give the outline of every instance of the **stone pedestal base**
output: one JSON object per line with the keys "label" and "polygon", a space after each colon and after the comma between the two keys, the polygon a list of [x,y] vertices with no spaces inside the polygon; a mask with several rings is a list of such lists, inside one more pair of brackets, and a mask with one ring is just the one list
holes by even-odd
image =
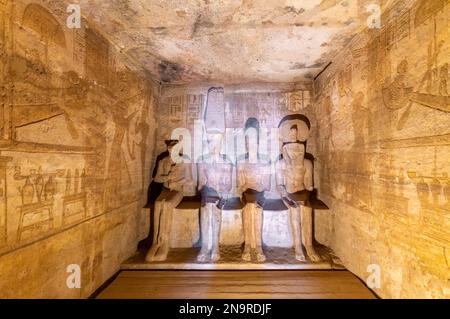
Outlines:
{"label": "stone pedestal base", "polygon": [[225,246],[220,248],[221,254],[221,258],[218,262],[212,263],[201,263],[196,260],[200,248],[181,248],[171,249],[167,260],[163,262],[146,262],[145,257],[146,251],[141,251],[131,258],[122,264],[121,270],[140,270],[162,269],[183,270],[258,270],[264,269],[268,270],[272,269],[276,270],[303,269],[313,270],[332,269],[345,269],[338,260],[328,248],[321,246],[316,248],[322,257],[322,261],[317,263],[309,262],[299,262],[294,257],[294,250],[291,248],[279,248],[267,247],[264,249],[267,259],[264,263],[246,262],[241,259],[242,249],[240,246]]}

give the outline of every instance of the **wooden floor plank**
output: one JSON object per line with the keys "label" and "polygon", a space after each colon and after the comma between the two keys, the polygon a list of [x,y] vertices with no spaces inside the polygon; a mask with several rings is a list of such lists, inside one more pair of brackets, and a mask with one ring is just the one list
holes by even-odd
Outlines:
{"label": "wooden floor plank", "polygon": [[123,271],[108,287],[99,294],[98,298],[105,299],[126,299],[130,298],[137,299],[201,299],[205,298],[224,299],[254,299],[277,298],[353,298],[369,299],[376,298],[373,294],[364,284],[348,271]]}

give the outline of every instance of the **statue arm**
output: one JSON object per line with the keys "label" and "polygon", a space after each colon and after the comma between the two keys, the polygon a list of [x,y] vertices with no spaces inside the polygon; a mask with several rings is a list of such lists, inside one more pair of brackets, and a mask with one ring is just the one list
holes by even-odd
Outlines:
{"label": "statue arm", "polygon": [[312,191],[314,188],[314,183],[313,170],[314,172],[313,162],[310,160],[305,160],[304,162],[305,170],[305,174],[304,183],[305,187],[308,191]]}
{"label": "statue arm", "polygon": [[164,183],[168,181],[170,177],[170,173],[166,175],[165,173],[164,175],[164,164],[167,162],[163,160],[156,164],[158,165],[156,174],[154,178],[154,181],[158,183]]}
{"label": "statue arm", "polygon": [[284,171],[283,166],[281,162],[278,162],[276,165],[275,169],[276,171],[276,183],[277,191],[279,192],[280,196],[285,197],[287,196],[287,190],[286,192],[285,182]]}
{"label": "statue arm", "polygon": [[201,190],[207,183],[207,177],[206,177],[204,165],[200,164],[198,164],[198,174],[199,178],[198,183],[198,190]]}
{"label": "statue arm", "polygon": [[179,187],[188,186],[192,183],[192,173],[187,164],[181,163],[183,164],[177,164],[176,167],[172,170],[168,183],[169,188],[175,188]]}
{"label": "statue arm", "polygon": [[189,163],[185,163],[187,164],[182,164],[184,169],[184,176],[183,183],[187,184],[190,187],[195,187],[194,182],[194,177],[193,179],[194,173],[193,175],[193,170],[195,167],[195,166]]}
{"label": "statue arm", "polygon": [[232,181],[233,165],[231,164],[224,164],[226,165],[225,174],[226,172],[223,182],[223,189],[220,191],[228,193],[229,192],[232,190]]}

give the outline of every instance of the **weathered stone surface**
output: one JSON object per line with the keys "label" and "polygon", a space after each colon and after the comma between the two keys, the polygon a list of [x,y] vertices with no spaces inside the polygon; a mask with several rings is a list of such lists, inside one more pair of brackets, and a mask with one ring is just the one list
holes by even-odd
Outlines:
{"label": "weathered stone surface", "polygon": [[383,298],[450,297],[449,269],[450,225],[449,176],[450,170],[450,93],[448,66],[450,59],[450,7],[447,1],[399,1],[383,14],[382,29],[372,29],[357,35],[315,83],[315,103],[306,112],[313,120],[314,143],[310,145],[316,155],[321,197],[330,205],[332,216],[317,216],[317,237],[322,243],[330,245],[348,269],[365,279],[369,276],[367,268],[371,263],[381,266],[381,288],[374,290]]}
{"label": "weathered stone surface", "polygon": [[[63,2],[53,3],[15,0],[0,2],[0,99],[0,297],[86,297],[118,270],[121,262],[134,253],[138,240],[146,235],[147,212],[142,211],[153,153],[155,123],[154,112],[158,99],[158,85],[149,80],[99,33],[95,27],[84,19],[81,29],[68,29],[66,25],[66,7]],[[69,289],[66,284],[67,275],[66,269],[72,263],[81,267],[81,289]]]}
{"label": "weathered stone surface", "polygon": [[361,26],[365,24],[369,14],[364,5],[373,2],[368,0],[348,1],[326,0],[265,0],[187,1],[135,0],[121,1],[99,0],[80,0],[81,7],[102,30],[129,55],[165,83],[188,83],[194,81],[223,81],[229,83],[237,83],[257,81],[272,82],[293,82],[313,79],[329,61],[333,51],[337,53]]}

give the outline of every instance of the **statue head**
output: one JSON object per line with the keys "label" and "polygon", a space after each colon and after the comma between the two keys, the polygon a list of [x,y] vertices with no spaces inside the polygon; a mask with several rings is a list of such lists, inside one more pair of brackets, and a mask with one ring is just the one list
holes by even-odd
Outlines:
{"label": "statue head", "polygon": [[252,117],[247,119],[244,130],[245,138],[245,149],[249,156],[251,162],[257,161],[259,150],[259,132],[260,126],[259,121],[255,118]]}
{"label": "statue head", "polygon": [[295,123],[294,125],[292,125],[289,131],[289,133],[288,138],[289,142],[296,142],[298,139],[298,127]]}
{"label": "statue head", "polygon": [[309,119],[305,116],[301,114],[290,114],[292,115],[285,116],[280,122],[278,127],[280,131],[279,131],[281,139],[283,143],[301,141],[299,142],[304,142],[308,139],[310,132],[311,125]]}
{"label": "statue head", "polygon": [[166,140],[165,143],[167,147],[167,151],[170,153],[171,153],[175,145],[177,145],[179,141],[177,140]]}

